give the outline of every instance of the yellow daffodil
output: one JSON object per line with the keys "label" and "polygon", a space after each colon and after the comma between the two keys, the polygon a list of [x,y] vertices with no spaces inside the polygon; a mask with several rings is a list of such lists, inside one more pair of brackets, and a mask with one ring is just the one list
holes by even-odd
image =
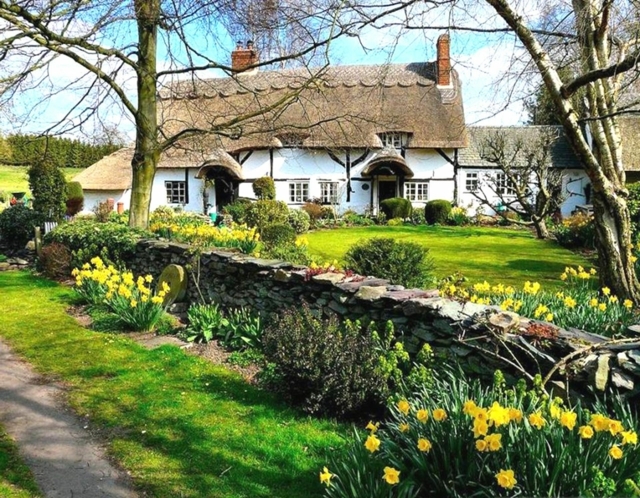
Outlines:
{"label": "yellow daffodil", "polygon": [[431,450],[432,446],[431,442],[428,439],[424,438],[419,438],[417,444],[419,451],[424,452],[428,452]]}
{"label": "yellow daffodil", "polygon": [[488,450],[494,452],[500,450],[502,447],[501,440],[503,434],[495,433],[486,436],[484,440],[487,444]]}
{"label": "yellow daffodil", "polygon": [[503,488],[508,489],[513,489],[517,483],[517,481],[515,478],[514,471],[510,469],[506,470],[501,469],[500,472],[495,475],[498,485]]}
{"label": "yellow daffodil", "polygon": [[494,402],[487,412],[488,420],[492,422],[495,427],[508,424],[510,420],[509,411],[508,409],[501,406],[498,402]]}
{"label": "yellow daffodil", "polygon": [[443,421],[447,418],[447,414],[445,410],[441,408],[438,408],[433,411],[432,415],[434,419],[434,420],[439,422]]}
{"label": "yellow daffodil", "polygon": [[474,438],[478,438],[487,434],[489,429],[488,423],[484,420],[475,419],[473,424],[473,428]]}
{"label": "yellow daffodil", "polygon": [[633,307],[633,303],[631,300],[627,299],[626,298],[623,302],[623,306],[628,309],[630,309]]}
{"label": "yellow daffodil", "polygon": [[372,453],[379,450],[379,447],[381,442],[380,441],[375,435],[371,434],[372,435],[369,435],[364,445],[366,449]]}
{"label": "yellow daffodil", "polygon": [[566,296],[564,299],[564,306],[568,308],[573,308],[575,307],[577,303],[575,299],[570,296]]}
{"label": "yellow daffodil", "polygon": [[623,452],[619,446],[615,445],[613,445],[610,449],[608,453],[611,458],[618,460],[622,458],[623,456]]}
{"label": "yellow daffodil", "polygon": [[322,472],[320,472],[319,476],[320,478],[320,482],[328,486],[331,484],[330,481],[333,476],[328,470],[327,467],[324,467]]}
{"label": "yellow daffodil", "polygon": [[384,473],[383,478],[387,484],[394,485],[398,483],[399,483],[399,479],[400,471],[394,468],[390,467],[385,467],[384,469]]}
{"label": "yellow daffodil", "polygon": [[637,443],[637,436],[636,432],[632,431],[625,431],[621,432],[622,439],[622,443],[623,445],[627,444],[631,444],[636,445]]}
{"label": "yellow daffodil", "polygon": [[597,298],[591,298],[589,301],[589,306],[594,308],[598,306],[599,303]]}
{"label": "yellow daffodil", "polygon": [[607,307],[606,303],[600,303],[598,306],[599,311],[603,312],[606,311]]}
{"label": "yellow daffodil", "polygon": [[539,430],[541,430],[544,425],[546,424],[546,420],[543,417],[540,412],[536,412],[529,415],[528,420],[531,425],[535,427]]}
{"label": "yellow daffodil", "polygon": [[617,420],[610,419],[608,425],[608,431],[612,434],[610,435],[614,436],[624,431],[624,428],[621,422]]}
{"label": "yellow daffodil", "polygon": [[583,439],[590,439],[594,436],[594,431],[592,427],[587,425],[585,425],[579,427],[578,432],[579,436]]}
{"label": "yellow daffodil", "polygon": [[428,419],[429,415],[428,411],[425,409],[419,409],[416,414],[416,418],[422,423],[426,423]]}
{"label": "yellow daffodil", "polygon": [[575,412],[567,411],[563,411],[560,417],[560,422],[562,426],[572,431],[577,421],[577,415]]}
{"label": "yellow daffodil", "polygon": [[611,292],[610,288],[606,287],[603,287],[601,290],[603,295],[608,296],[609,296]]}
{"label": "yellow daffodil", "polygon": [[596,432],[601,432],[609,429],[609,419],[601,414],[592,414],[589,424],[593,427]]}
{"label": "yellow daffodil", "polygon": [[410,409],[410,405],[409,405],[408,401],[403,399],[403,400],[398,401],[397,406],[398,410],[405,415],[409,414]]}
{"label": "yellow daffodil", "polygon": [[559,420],[561,416],[562,411],[560,407],[555,403],[551,403],[549,406],[549,414],[552,419]]}
{"label": "yellow daffodil", "polygon": [[522,411],[518,409],[514,408],[509,408],[509,417],[510,421],[514,421],[518,423],[522,422]]}
{"label": "yellow daffodil", "polygon": [[371,431],[371,433],[375,433],[378,429],[379,427],[379,423],[374,423],[371,421],[370,420],[366,427],[366,429]]}
{"label": "yellow daffodil", "polygon": [[408,423],[401,423],[399,426],[399,430],[402,432],[406,432],[409,431],[410,427]]}
{"label": "yellow daffodil", "polygon": [[477,451],[482,452],[487,451],[487,447],[488,447],[486,440],[482,439],[477,439],[475,445]]}
{"label": "yellow daffodil", "polygon": [[474,418],[477,407],[476,403],[472,400],[466,400],[463,405],[463,413],[467,415],[473,416]]}

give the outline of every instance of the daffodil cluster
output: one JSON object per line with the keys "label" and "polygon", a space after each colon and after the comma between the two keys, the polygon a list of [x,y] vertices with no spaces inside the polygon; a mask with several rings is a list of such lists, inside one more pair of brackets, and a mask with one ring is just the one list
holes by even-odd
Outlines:
{"label": "daffodil cluster", "polygon": [[88,302],[94,305],[105,305],[118,316],[121,321],[132,330],[152,330],[160,318],[164,310],[163,304],[170,287],[166,282],[162,282],[161,287],[156,292],[152,291],[151,286],[153,279],[151,275],[134,277],[133,273],[126,271],[120,271],[111,265],[106,266],[99,257],[95,257],[80,269],[76,268],[71,272],[76,280],[75,290]]}
{"label": "daffodil cluster", "polygon": [[194,219],[191,223],[178,223],[172,220],[167,221],[158,221],[150,226],[151,231],[167,238],[189,244],[197,244],[203,247],[234,248],[239,249],[242,253],[249,254],[253,253],[258,247],[259,235],[255,228],[248,228],[243,225],[238,225],[231,227],[217,227]]}
{"label": "daffodil cluster", "polygon": [[553,323],[564,328],[573,327],[592,332],[607,335],[623,333],[629,325],[637,320],[637,311],[630,300],[620,300],[606,287],[594,289],[597,273],[596,269],[579,267],[566,267],[559,279],[564,282],[565,290],[554,292],[543,289],[539,282],[525,282],[521,289],[501,284],[493,285],[486,281],[472,285],[468,288],[449,283],[445,284],[441,290],[442,294],[454,298],[468,300],[473,303],[499,306],[502,310],[516,312],[523,316]]}

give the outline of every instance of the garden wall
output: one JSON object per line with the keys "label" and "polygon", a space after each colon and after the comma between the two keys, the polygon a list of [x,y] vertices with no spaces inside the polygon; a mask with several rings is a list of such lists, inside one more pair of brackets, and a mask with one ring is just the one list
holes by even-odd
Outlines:
{"label": "garden wall", "polygon": [[[186,245],[145,239],[138,243],[134,260],[128,264],[136,274],[151,273],[156,279],[168,264],[184,265],[190,273],[187,292],[189,302],[199,302],[200,293],[207,302],[216,301],[226,308],[247,306],[256,311],[278,314],[282,309],[306,303],[323,314],[335,313],[343,318],[356,319],[367,318],[381,323],[392,320],[397,333],[403,334],[406,349],[416,353],[425,341],[436,349],[443,348],[460,359],[467,369],[478,374],[492,374],[496,367],[520,375],[540,373],[544,376],[555,367],[554,384],[559,392],[591,384],[602,390],[610,384],[627,394],[635,395],[640,385],[640,340],[627,340],[611,344],[610,339],[576,330],[565,330],[546,323],[526,319],[512,313],[502,312],[496,307],[460,302],[440,297],[437,290],[406,289],[378,278],[348,277],[340,273],[328,273],[311,276],[307,268],[276,261],[268,261],[225,251],[206,251],[202,253],[198,272]],[[637,335],[639,331],[632,327],[629,333]]]}

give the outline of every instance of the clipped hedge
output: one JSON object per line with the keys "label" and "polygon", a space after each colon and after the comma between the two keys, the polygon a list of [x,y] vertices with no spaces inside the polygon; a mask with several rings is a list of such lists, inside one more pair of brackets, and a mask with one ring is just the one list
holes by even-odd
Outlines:
{"label": "clipped hedge", "polygon": [[427,202],[425,206],[425,219],[427,223],[431,225],[438,224],[446,224],[452,210],[451,202],[446,200],[438,199]]}
{"label": "clipped hedge", "polygon": [[295,230],[290,225],[281,223],[278,223],[265,226],[262,231],[261,236],[262,241],[266,247],[286,246],[295,244],[296,236]]}
{"label": "clipped hedge", "polygon": [[266,225],[276,224],[287,224],[289,217],[289,208],[284,202],[272,200],[260,200],[247,207],[245,218],[247,225],[251,227],[255,227],[260,234]]}
{"label": "clipped hedge", "polygon": [[380,208],[389,220],[397,218],[405,219],[410,217],[412,212],[412,206],[410,200],[403,198],[391,198],[385,200],[380,203]]}
{"label": "clipped hedge", "polygon": [[258,199],[263,200],[274,200],[276,195],[275,184],[273,178],[269,177],[262,177],[255,180],[252,185],[254,193]]}

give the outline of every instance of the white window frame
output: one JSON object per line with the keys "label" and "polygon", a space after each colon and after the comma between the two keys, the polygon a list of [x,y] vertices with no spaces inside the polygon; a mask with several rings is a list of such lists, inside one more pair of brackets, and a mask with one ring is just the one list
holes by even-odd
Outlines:
{"label": "white window frame", "polygon": [[288,198],[290,203],[302,204],[308,200],[309,196],[309,181],[299,181],[295,182],[288,182],[289,193]]}
{"label": "white window frame", "polygon": [[496,193],[500,195],[507,197],[514,197],[516,194],[515,190],[512,186],[512,183],[509,179],[506,174],[502,172],[498,172],[496,176]]}
{"label": "white window frame", "polygon": [[409,134],[405,132],[384,132],[379,134],[379,137],[382,143],[383,147],[392,146],[397,149],[400,150],[408,145],[409,138]]}
{"label": "white window frame", "polygon": [[474,192],[478,191],[480,178],[479,172],[465,172],[465,192]]}
{"label": "white window frame", "polygon": [[320,189],[320,198],[322,204],[335,204],[338,202],[338,198],[339,182],[335,181],[319,181]]}
{"label": "white window frame", "polygon": [[429,200],[429,182],[405,182],[404,187],[404,197],[408,200],[412,202],[425,202]]}
{"label": "white window frame", "polygon": [[179,204],[183,205],[187,203],[187,182],[184,180],[166,180],[165,183],[165,190],[166,194],[167,204]]}

